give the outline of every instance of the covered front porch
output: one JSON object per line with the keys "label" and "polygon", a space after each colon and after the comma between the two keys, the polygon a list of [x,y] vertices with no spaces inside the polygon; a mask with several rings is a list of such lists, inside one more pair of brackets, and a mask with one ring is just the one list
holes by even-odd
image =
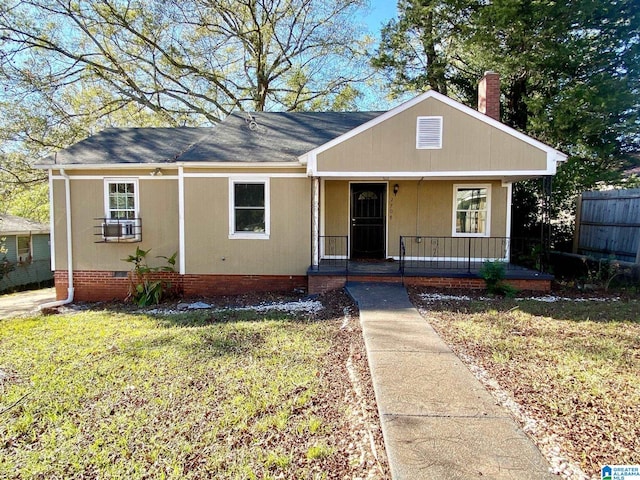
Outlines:
{"label": "covered front porch", "polygon": [[392,256],[384,259],[351,259],[346,255],[348,239],[345,235],[319,238],[325,254],[317,265],[311,265],[308,271],[310,293],[319,293],[344,286],[347,282],[356,281],[390,282],[444,288],[482,289],[486,287],[481,273],[485,261],[500,261],[505,267],[505,281],[521,290],[550,291],[553,276],[545,272],[545,256],[539,240],[498,237],[478,239],[466,238],[401,236],[398,241],[401,254],[397,259]]}
{"label": "covered front porch", "polygon": [[505,279],[518,289],[549,291],[553,276],[544,273],[545,259],[541,240],[511,238],[511,183],[502,180],[418,179],[351,179],[314,179],[312,246],[312,261],[307,273],[311,294],[342,287],[348,281],[386,281],[454,288],[486,288],[480,272],[486,261],[499,261],[505,266]]}

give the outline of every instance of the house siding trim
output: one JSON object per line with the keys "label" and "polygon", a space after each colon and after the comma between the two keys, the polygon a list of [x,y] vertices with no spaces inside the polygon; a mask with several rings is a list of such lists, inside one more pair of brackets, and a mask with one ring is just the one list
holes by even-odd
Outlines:
{"label": "house siding trim", "polygon": [[[133,176],[124,174],[121,176],[111,174],[107,175],[83,175],[82,174],[69,177],[73,180],[102,180],[106,178],[112,179],[123,180],[130,179],[151,181],[172,180],[179,180],[181,175],[164,175],[160,176],[134,175]],[[252,176],[264,178],[264,177],[275,178],[308,178],[307,173],[271,173],[264,172],[260,173],[242,173],[241,176],[246,177],[252,177]],[[239,175],[237,173],[192,173],[184,172],[182,178],[227,178]],[[64,180],[64,177],[60,175],[53,175],[52,180]]]}
{"label": "house siding trim", "polygon": [[[506,216],[505,235],[510,241],[511,237],[512,209],[512,201],[513,183],[509,183],[506,185],[502,185],[507,187],[507,191],[506,202],[507,200],[506,209]],[[511,256],[510,251],[512,249],[508,248],[506,254],[505,262],[510,262]]]}
{"label": "house siding trim", "polygon": [[56,267],[55,252],[56,252],[55,245],[55,225],[54,190],[54,180],[51,168],[48,172],[49,194],[49,212],[50,218],[49,222],[50,236],[50,266],[52,271],[56,271]]}
{"label": "house siding trim", "polygon": [[240,176],[244,178],[253,178],[257,179],[266,178],[308,178],[307,173],[272,173],[262,172],[260,173],[244,173],[240,174],[236,173],[184,173],[184,178],[227,178]]}
{"label": "house siding trim", "polygon": [[259,169],[275,169],[282,168],[303,167],[302,163],[298,161],[284,162],[220,162],[214,161],[192,162],[184,162],[179,161],[168,163],[164,162],[148,163],[126,163],[96,164],[77,164],[53,165],[49,164],[35,165],[34,168],[47,170],[58,169],[64,169],[68,171],[77,170],[102,170],[106,168],[129,169],[146,169],[153,170],[156,168],[166,168],[170,167],[175,168],[181,166],[187,168],[203,168],[226,169],[238,168]]}
{"label": "house siding trim", "polygon": [[[106,179],[123,180],[129,179],[139,181],[141,180],[146,181],[178,180],[179,176],[175,175],[164,175],[160,176],[142,175],[115,175],[111,174],[105,175],[89,175],[79,174],[68,177],[72,180],[102,180]],[[64,180],[66,177],[59,175],[52,175],[52,180]]]}
{"label": "house siding trim", "polygon": [[485,179],[508,178],[521,178],[538,177],[544,175],[555,174],[555,168],[552,173],[547,170],[528,170],[474,171],[387,171],[366,172],[328,171],[319,172],[317,176],[336,179],[357,178],[365,182],[367,178],[374,179],[378,179],[386,177],[390,177],[401,180],[401,179],[434,178],[445,180],[450,179]]}
{"label": "house siding trim", "polygon": [[179,273],[183,275],[186,273],[186,245],[185,212],[185,194],[184,171],[183,167],[179,167],[178,170],[178,230],[179,228],[178,236],[179,252],[178,256],[179,260]]}

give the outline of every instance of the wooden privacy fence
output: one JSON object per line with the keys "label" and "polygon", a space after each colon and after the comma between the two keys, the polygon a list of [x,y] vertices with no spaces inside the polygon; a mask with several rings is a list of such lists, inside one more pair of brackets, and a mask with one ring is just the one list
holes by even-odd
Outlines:
{"label": "wooden privacy fence", "polygon": [[597,258],[614,258],[621,261],[640,264],[640,189],[619,190],[584,192],[578,199],[576,215],[576,226],[574,238],[573,252]]}

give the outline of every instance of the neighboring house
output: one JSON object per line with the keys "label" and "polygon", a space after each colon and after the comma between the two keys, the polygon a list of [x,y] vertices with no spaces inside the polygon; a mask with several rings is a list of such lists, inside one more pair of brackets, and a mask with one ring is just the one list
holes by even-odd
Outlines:
{"label": "neighboring house", "polygon": [[[59,299],[66,297],[70,271],[76,300],[123,298],[128,288],[126,257],[138,247],[151,250],[150,256],[177,254],[177,274],[169,275],[185,296],[237,293],[250,290],[278,290],[302,287],[316,293],[343,285],[352,276],[410,283],[473,287],[484,285],[476,270],[484,259],[511,260],[511,195],[513,181],[555,174],[557,165],[566,155],[447,97],[431,90],[387,112],[286,112],[235,113],[214,128],[107,129],[62,151],[38,168],[48,169],[50,177],[53,263]],[[495,117],[499,109],[499,85],[495,74],[488,74],[481,82],[480,106]],[[549,289],[549,277],[522,271],[509,276],[523,288]]]}
{"label": "neighboring house", "polygon": [[50,260],[49,226],[16,216],[0,214],[0,292],[10,291],[28,286],[38,286],[51,281],[53,277]]}

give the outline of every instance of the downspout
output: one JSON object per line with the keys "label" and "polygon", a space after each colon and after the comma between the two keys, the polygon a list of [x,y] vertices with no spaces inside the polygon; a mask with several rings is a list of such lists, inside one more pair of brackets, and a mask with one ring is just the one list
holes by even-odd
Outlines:
{"label": "downspout", "polygon": [[[71,205],[70,194],[70,178],[67,174],[64,169],[60,169],[60,174],[64,177],[65,183],[65,196],[66,218],[67,253],[68,271],[68,295],[66,299],[47,303],[44,304],[39,307],[41,310],[45,308],[52,308],[65,305],[73,302],[74,297],[73,274],[72,241]],[[55,250],[53,254],[55,257]]]}

